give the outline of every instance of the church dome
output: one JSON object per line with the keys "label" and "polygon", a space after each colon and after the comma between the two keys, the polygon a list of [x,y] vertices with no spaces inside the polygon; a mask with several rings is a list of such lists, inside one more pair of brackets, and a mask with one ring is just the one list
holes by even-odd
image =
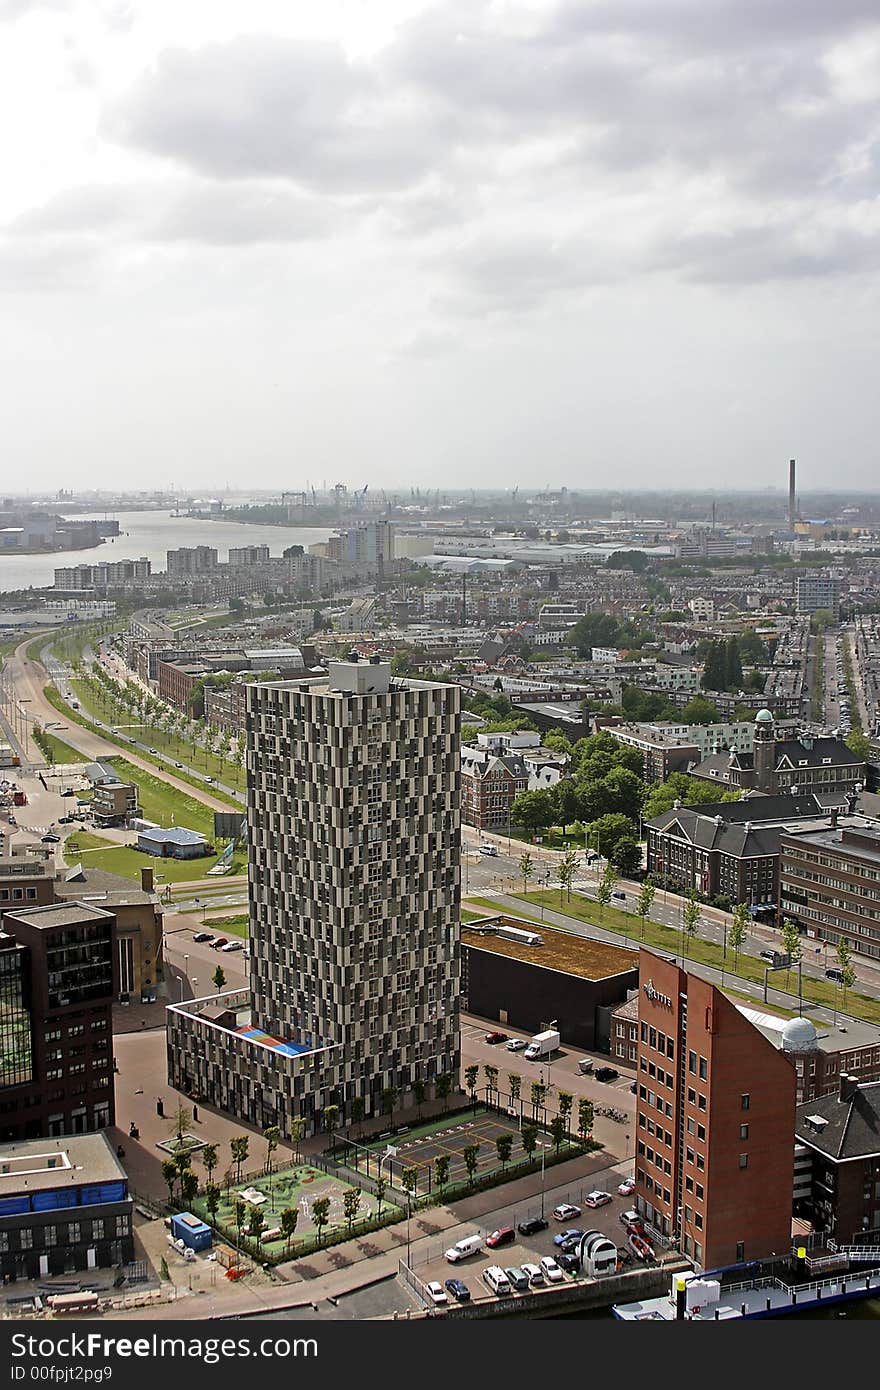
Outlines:
{"label": "church dome", "polygon": [[756,716],[755,722],[764,724],[773,722],[773,715],[768,709],[764,708],[759,711]]}
{"label": "church dome", "polygon": [[812,1022],[804,1017],[796,1017],[787,1021],[782,1030],[782,1050],[791,1053],[807,1053],[815,1050],[818,1042],[817,1032]]}

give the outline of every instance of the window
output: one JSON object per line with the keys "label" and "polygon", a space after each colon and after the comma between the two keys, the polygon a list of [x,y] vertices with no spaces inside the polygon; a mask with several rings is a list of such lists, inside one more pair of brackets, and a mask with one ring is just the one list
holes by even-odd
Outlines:
{"label": "window", "polygon": [[21,1228],[20,1233],[20,1248],[23,1250],[29,1250],[33,1248],[33,1230],[30,1228]]}
{"label": "window", "polygon": [[691,1104],[696,1104],[696,1091],[692,1088],[688,1088],[687,1095],[688,1102]]}
{"label": "window", "polygon": [[700,1141],[705,1141],[706,1133],[705,1126],[701,1124],[697,1128],[697,1136]]}
{"label": "window", "polygon": [[739,1168],[744,1169],[748,1167],[748,1159],[749,1157],[747,1153],[741,1153],[739,1156]]}
{"label": "window", "polygon": [[691,1074],[696,1074],[697,1066],[697,1062],[696,1053],[693,1051],[689,1051],[688,1056],[688,1069]]}
{"label": "window", "polygon": [[741,1140],[747,1140],[749,1136],[749,1126],[747,1123],[740,1126],[740,1136]]}
{"label": "window", "polygon": [[57,1228],[53,1225],[49,1225],[43,1228],[44,1244],[44,1248],[48,1249],[57,1246]]}
{"label": "window", "polygon": [[692,1117],[688,1117],[686,1124],[687,1129],[687,1133],[693,1135],[695,1132],[695,1122]]}
{"label": "window", "polygon": [[698,1170],[703,1171],[705,1167],[705,1157],[701,1154],[696,1154],[696,1166]]}
{"label": "window", "polygon": [[700,1213],[696,1213],[694,1223],[697,1229],[703,1229],[703,1217]]}
{"label": "window", "polygon": [[708,1077],[708,1068],[707,1059],[701,1056],[699,1059],[699,1078],[706,1081]]}
{"label": "window", "polygon": [[736,1262],[741,1264],[745,1259],[745,1243],[741,1241],[736,1243]]}
{"label": "window", "polygon": [[686,1177],[685,1182],[686,1191],[690,1192],[694,1192],[694,1180],[690,1177]]}
{"label": "window", "polygon": [[706,1097],[704,1094],[700,1094],[698,1101],[698,1108],[702,1111],[706,1111],[707,1106]]}
{"label": "window", "polygon": [[750,1093],[743,1093],[741,1096],[741,1109],[745,1111],[750,1108]]}

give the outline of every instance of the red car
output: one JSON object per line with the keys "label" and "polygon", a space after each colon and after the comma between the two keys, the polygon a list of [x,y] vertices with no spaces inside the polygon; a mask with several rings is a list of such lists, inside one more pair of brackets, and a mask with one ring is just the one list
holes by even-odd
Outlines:
{"label": "red car", "polygon": [[489,1044],[499,1044],[508,1040],[508,1035],[499,1031],[491,1031],[485,1035],[484,1041]]}
{"label": "red car", "polygon": [[516,1234],[513,1227],[506,1227],[493,1231],[486,1239],[486,1246],[493,1249],[502,1246],[515,1242],[516,1238]]}
{"label": "red car", "polygon": [[211,949],[218,949],[227,944],[227,938],[222,936],[215,939],[211,944]]}

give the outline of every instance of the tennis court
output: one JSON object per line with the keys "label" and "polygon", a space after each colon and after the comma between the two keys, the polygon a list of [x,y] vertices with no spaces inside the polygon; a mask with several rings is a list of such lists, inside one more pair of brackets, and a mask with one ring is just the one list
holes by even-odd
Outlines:
{"label": "tennis court", "polygon": [[[449,1158],[448,1186],[467,1181],[468,1173],[464,1152],[470,1146],[477,1146],[475,1177],[521,1163],[527,1156],[522,1144],[518,1118],[478,1108],[476,1114],[437,1121],[399,1133],[386,1140],[368,1145],[351,1145],[346,1154],[346,1163],[374,1178],[381,1172],[396,1188],[401,1188],[403,1169],[414,1168],[418,1171],[416,1194],[423,1194],[436,1187],[435,1161],[443,1155]],[[548,1132],[539,1128],[533,1156],[540,1157],[542,1150],[549,1151],[556,1147]],[[512,1136],[510,1157],[506,1165],[502,1165],[495,1142],[502,1136]],[[532,1123],[526,1114],[524,1125]]]}

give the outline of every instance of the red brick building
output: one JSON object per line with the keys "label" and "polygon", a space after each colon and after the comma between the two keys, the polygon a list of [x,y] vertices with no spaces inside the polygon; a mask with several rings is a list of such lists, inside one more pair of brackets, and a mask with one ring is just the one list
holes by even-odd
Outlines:
{"label": "red brick building", "polygon": [[638,1075],[636,1134],[636,1205],[649,1222],[705,1270],[789,1251],[791,1241],[795,1099],[795,1073],[790,1061],[710,983],[643,949],[640,958]]}
{"label": "red brick building", "polygon": [[880,1082],[860,1082],[855,1076],[842,1074],[836,1094],[805,1102],[797,1108],[796,1138],[811,1157],[809,1194],[804,1197],[803,1208],[817,1229],[840,1244],[876,1239],[880,1233]]}

